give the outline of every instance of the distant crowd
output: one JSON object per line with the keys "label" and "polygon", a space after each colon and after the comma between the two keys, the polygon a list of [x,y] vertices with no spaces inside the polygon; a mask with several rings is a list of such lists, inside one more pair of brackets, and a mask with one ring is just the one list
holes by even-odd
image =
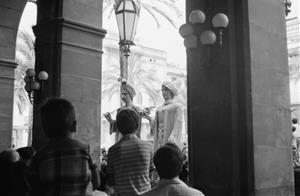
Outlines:
{"label": "distant crowd", "polygon": [[300,166],[300,158],[299,154],[300,146],[300,127],[298,123],[298,119],[296,118],[292,118],[292,140],[293,156],[293,164],[295,168],[299,168]]}

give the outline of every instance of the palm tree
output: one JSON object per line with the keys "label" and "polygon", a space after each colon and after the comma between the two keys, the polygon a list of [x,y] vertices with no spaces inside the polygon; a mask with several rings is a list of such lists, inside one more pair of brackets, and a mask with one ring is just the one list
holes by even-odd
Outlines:
{"label": "palm tree", "polygon": [[22,32],[18,32],[17,44],[16,49],[16,61],[18,64],[18,66],[15,71],[15,89],[16,100],[18,107],[19,112],[21,115],[27,106],[29,100],[28,99],[27,93],[24,88],[25,83],[23,79],[24,79],[26,70],[29,68],[33,68],[34,66],[35,59],[34,44],[34,36],[28,33],[29,32],[24,32],[20,31]]}
{"label": "palm tree", "polygon": [[[128,62],[128,83],[134,87],[136,91],[136,95],[135,100],[138,105],[143,105],[143,95],[148,95],[153,103],[150,103],[156,105],[161,101],[161,97],[158,90],[160,87],[161,82],[159,80],[156,76],[156,71],[152,69],[146,71],[143,67],[143,63],[140,56],[136,54],[132,54]],[[120,94],[120,82],[119,77],[120,69],[118,63],[118,57],[112,54],[106,54],[105,62],[102,64],[110,68],[103,71],[102,76],[102,81],[103,87],[102,92],[103,98],[107,98],[111,100],[113,96]]]}
{"label": "palm tree", "polygon": [[18,108],[19,114],[23,114],[23,113],[29,106],[29,126],[28,128],[29,132],[28,143],[30,146],[31,142],[32,121],[33,115],[32,107],[28,99],[28,95],[24,88],[25,84],[24,80],[26,70],[29,68],[33,68],[34,66],[35,60],[34,41],[35,43],[34,37],[33,35],[27,32],[19,31],[18,34],[17,38],[16,53],[16,61],[18,65],[15,71],[15,85],[14,89],[15,99],[14,101],[16,102]]}
{"label": "palm tree", "polygon": [[[142,94],[147,93],[151,97],[154,104],[156,105],[160,99],[159,90],[155,90],[151,84],[157,80],[153,80],[154,75],[151,73],[146,74],[146,71],[141,69],[142,65],[136,66],[135,58],[131,57],[130,56],[129,61],[135,63],[128,63],[128,67],[132,66],[132,68],[128,68],[128,76],[127,80],[137,89],[144,89],[144,92],[139,92],[136,98],[140,104],[142,101]],[[151,15],[158,28],[160,27],[160,22],[158,18],[160,15],[167,20],[173,27],[177,29],[176,23],[171,16],[170,11],[176,14],[177,17],[181,16],[182,14],[180,10],[176,5],[176,0],[136,0],[136,3],[141,7],[141,11],[145,10],[147,12]],[[119,86],[117,80],[119,77],[117,73],[120,75],[120,68],[117,62],[107,64],[111,64],[111,70],[106,72],[102,79],[104,88],[103,93],[104,97],[108,95],[110,100],[116,93],[119,93]],[[104,0],[104,5],[103,12],[109,12],[108,17],[109,19],[111,16],[114,12],[114,5],[117,0]],[[120,64],[122,65],[124,60],[121,54],[120,59]],[[147,81],[141,76],[145,75],[149,76]],[[139,76],[133,78],[136,73]],[[138,77],[142,78],[138,81]],[[150,71],[154,73],[154,70]]]}
{"label": "palm tree", "polygon": [[[160,16],[161,16],[167,20],[173,27],[177,29],[177,27],[176,23],[171,16],[170,12],[166,11],[171,11],[176,14],[177,17],[180,17],[182,14],[180,10],[176,5],[176,0],[136,0],[136,3],[141,7],[141,11],[144,10],[149,13],[159,29],[160,25],[160,22],[158,18]],[[117,0],[104,0],[104,3],[103,12],[109,11],[108,17],[109,19],[114,11],[114,6],[113,6]]]}

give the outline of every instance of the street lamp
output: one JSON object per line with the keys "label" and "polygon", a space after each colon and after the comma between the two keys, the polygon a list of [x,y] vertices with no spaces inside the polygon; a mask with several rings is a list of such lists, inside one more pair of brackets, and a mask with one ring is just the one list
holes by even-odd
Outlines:
{"label": "street lamp", "polygon": [[[211,58],[211,54],[212,46],[217,42],[219,45],[220,50],[223,45],[223,33],[224,29],[228,26],[229,20],[227,16],[223,13],[215,14],[211,20],[212,28],[203,30],[202,26],[206,20],[206,16],[203,11],[199,10],[193,10],[189,15],[189,22],[180,26],[179,30],[179,34],[184,38],[184,45],[187,49],[188,55],[190,55],[191,59],[197,60],[197,64],[199,64],[201,68],[207,67],[213,63]],[[216,36],[214,30],[218,31]]]}
{"label": "street lamp", "polygon": [[27,91],[29,100],[31,104],[35,104],[34,101],[34,91],[41,90],[39,89],[43,90],[43,84],[48,78],[48,73],[45,71],[43,71],[39,72],[36,76],[36,73],[34,69],[30,68],[26,70],[26,75],[24,78],[25,84],[26,82],[25,89]]}
{"label": "street lamp", "polygon": [[[217,40],[214,31],[210,30],[206,30],[202,32],[197,31],[198,28],[197,28],[199,24],[203,24],[205,22],[206,18],[205,13],[200,10],[194,10],[190,13],[189,18],[189,23],[184,24],[179,28],[179,32],[181,36],[185,39],[185,43],[184,43],[186,48],[196,48],[198,39],[197,38],[199,33],[200,35],[200,43],[204,45],[213,45],[216,41]],[[217,13],[212,19],[212,26],[218,30],[219,35],[219,39],[218,39],[220,47],[222,47],[223,30],[228,26],[229,21],[228,17],[225,14],[221,13]]]}
{"label": "street lamp", "polygon": [[[133,0],[116,0],[116,2],[114,6],[117,24],[118,26],[120,40],[119,41],[120,63],[120,76],[119,80],[122,86],[122,81],[127,81],[128,77],[128,58],[130,51],[130,46],[135,45],[133,41],[135,36],[139,17],[140,11],[140,6]],[[121,89],[120,87],[120,105],[122,106]]]}
{"label": "street lamp", "polygon": [[132,0],[117,0],[117,1],[114,7],[115,11],[116,18],[119,31],[120,40],[119,43],[120,47],[126,58],[128,58],[130,51],[130,46],[135,45],[133,41],[136,33],[136,30],[140,12],[140,7]]}

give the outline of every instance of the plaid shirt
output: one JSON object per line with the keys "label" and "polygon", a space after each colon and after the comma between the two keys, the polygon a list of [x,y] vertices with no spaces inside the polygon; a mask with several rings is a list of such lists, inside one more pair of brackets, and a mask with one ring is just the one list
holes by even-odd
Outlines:
{"label": "plaid shirt", "polygon": [[63,196],[86,196],[92,194],[91,179],[91,170],[90,170],[92,161],[88,151],[88,147],[78,141],[67,138],[57,138],[51,140],[43,149],[36,154],[31,163],[31,168],[35,175],[31,180],[32,190],[32,194],[40,196],[44,195]]}

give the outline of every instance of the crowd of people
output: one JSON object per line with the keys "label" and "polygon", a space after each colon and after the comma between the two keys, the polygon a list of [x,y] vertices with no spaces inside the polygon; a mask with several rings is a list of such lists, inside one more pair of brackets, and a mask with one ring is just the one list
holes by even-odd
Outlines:
{"label": "crowd of people", "polygon": [[[203,196],[202,192],[193,188],[188,185],[188,173],[186,148],[182,139],[183,132],[181,118],[182,112],[180,106],[172,102],[177,93],[175,86],[169,82],[164,82],[162,86],[162,93],[166,103],[157,109],[154,120],[149,115],[149,111],[141,110],[133,105],[134,89],[127,84],[123,85],[124,101],[129,100],[126,105],[118,109],[116,120],[112,120],[108,113],[106,117],[111,123],[111,127],[121,135],[119,141],[109,148],[108,152],[102,149],[102,163],[99,167],[90,155],[89,146],[76,140],[74,136],[77,126],[75,110],[71,102],[61,98],[50,98],[40,106],[40,117],[44,133],[49,139],[47,144],[36,152],[33,147],[26,147],[15,150],[5,150],[0,154],[1,172],[1,184],[0,195],[16,195],[21,196],[25,195],[40,196],[77,196],[100,195],[129,196],[141,195],[148,196]],[[154,137],[154,142],[145,141],[139,138],[141,118],[149,119]]]}
{"label": "crowd of people", "polygon": [[300,127],[298,123],[298,119],[297,118],[293,118],[292,121],[292,140],[293,156],[293,162],[294,168],[299,168],[300,166],[300,158],[299,153],[300,147],[299,149],[300,143]]}

